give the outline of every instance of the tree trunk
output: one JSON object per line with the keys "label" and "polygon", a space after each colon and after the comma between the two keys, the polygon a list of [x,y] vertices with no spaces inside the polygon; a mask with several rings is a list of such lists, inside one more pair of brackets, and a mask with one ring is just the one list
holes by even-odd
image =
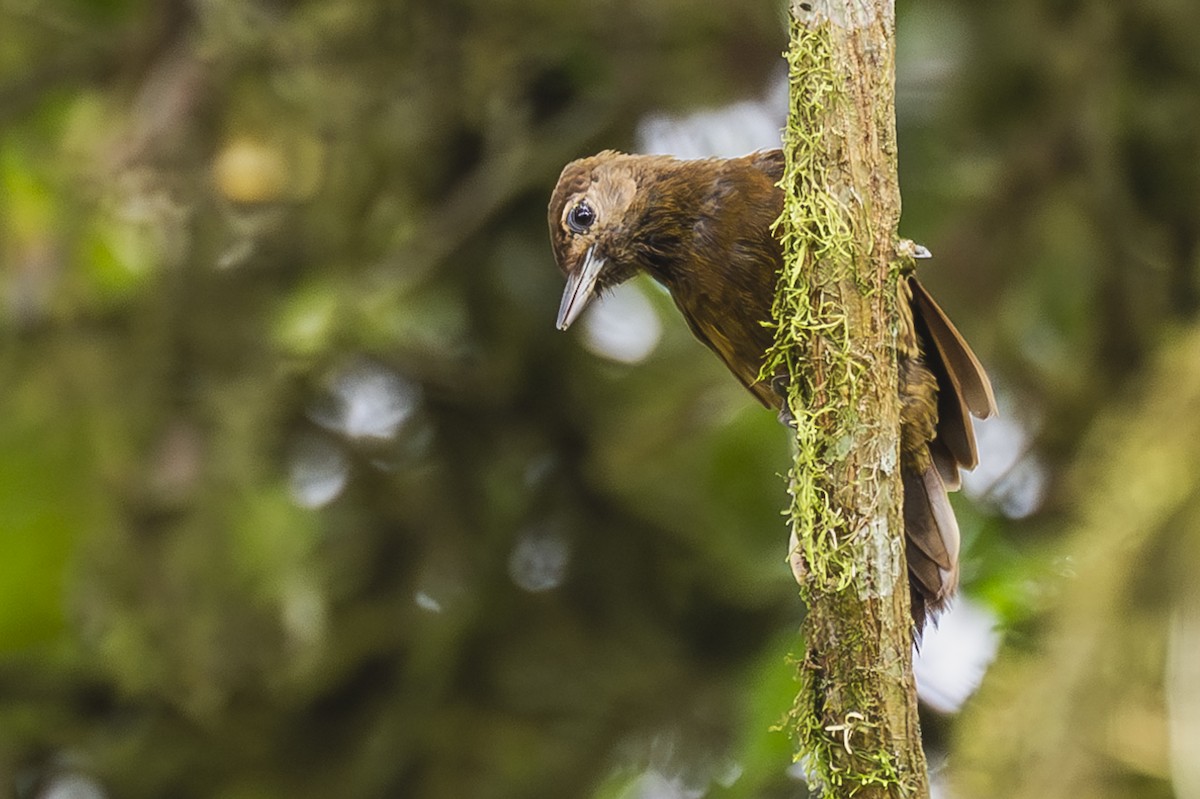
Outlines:
{"label": "tree trunk", "polygon": [[793,561],[809,611],[805,625],[807,652],[800,666],[801,691],[788,721],[811,784],[828,795],[867,797],[927,797],[926,765],[921,745],[911,658],[911,632],[900,485],[896,338],[899,321],[899,274],[912,254],[896,238],[900,210],[894,120],[894,10],[892,0],[793,0],[789,56],[791,109],[784,143],[788,162],[782,184],[787,196],[779,230],[786,255],[774,312],[780,326],[767,373],[783,368],[791,375],[788,403],[795,420],[796,458],[790,481]]}

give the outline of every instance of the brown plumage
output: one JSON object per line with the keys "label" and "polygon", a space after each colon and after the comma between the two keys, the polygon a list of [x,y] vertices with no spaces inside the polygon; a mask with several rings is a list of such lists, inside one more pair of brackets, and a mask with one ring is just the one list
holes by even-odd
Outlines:
{"label": "brown plumage", "polygon": [[[666,287],[692,330],[765,406],[781,409],[781,395],[767,382],[756,379],[774,335],[762,322],[769,319],[783,252],[770,227],[782,211],[783,193],[776,185],[784,169],[782,152],[775,150],[733,159],[679,160],[670,157],[629,155],[608,151],[567,164],[553,193],[548,214],[553,251],[567,281],[558,317],[559,329],[566,329],[594,296],[643,270]],[[950,321],[913,276],[904,280],[899,347],[899,392],[901,399],[901,450],[905,524],[914,620],[919,630],[928,615],[941,609],[958,584],[959,530],[945,491],[959,488],[959,470],[974,468],[977,456],[970,415],[985,418],[996,411],[987,374]]]}

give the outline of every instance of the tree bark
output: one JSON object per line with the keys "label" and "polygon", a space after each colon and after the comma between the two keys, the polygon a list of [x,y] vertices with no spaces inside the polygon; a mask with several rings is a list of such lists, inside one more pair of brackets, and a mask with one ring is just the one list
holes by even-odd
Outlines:
{"label": "tree bark", "polygon": [[788,162],[782,184],[787,196],[779,231],[786,255],[776,300],[777,340],[767,365],[768,374],[785,368],[790,377],[788,404],[795,420],[796,456],[790,480],[793,562],[809,611],[804,627],[807,651],[799,670],[800,692],[788,721],[811,784],[826,795],[866,797],[927,797],[928,782],[916,706],[900,480],[896,342],[899,319],[899,274],[911,264],[911,251],[897,239],[900,200],[897,177],[894,101],[894,9],[892,0],[793,0],[789,55],[791,105],[784,146]]}

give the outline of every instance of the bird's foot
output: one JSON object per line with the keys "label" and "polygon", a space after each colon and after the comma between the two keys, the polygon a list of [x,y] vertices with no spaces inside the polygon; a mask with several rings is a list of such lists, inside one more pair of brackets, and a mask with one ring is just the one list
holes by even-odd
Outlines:
{"label": "bird's foot", "polygon": [[932,254],[928,248],[909,239],[902,239],[897,243],[896,254],[901,259],[901,274],[908,274],[915,270],[915,261],[932,258]]}

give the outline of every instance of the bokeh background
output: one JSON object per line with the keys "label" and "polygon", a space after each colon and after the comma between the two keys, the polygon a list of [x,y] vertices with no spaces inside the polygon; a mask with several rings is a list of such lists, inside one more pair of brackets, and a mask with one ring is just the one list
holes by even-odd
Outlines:
{"label": "bokeh background", "polygon": [[[724,156],[776,145],[786,106],[784,3],[689,0],[0,0],[0,795],[45,799],[121,797],[579,797],[645,799],[806,796],[786,735],[770,730],[790,705],[801,607],[784,559],[785,433],[687,332],[664,293],[644,281],[617,292],[565,335],[553,329],[561,282],[547,246],[545,204],[563,163],[604,148]],[[995,376],[1003,417],[980,428],[985,463],[955,499],[965,536],[963,602],[928,639],[919,664],[925,731],[940,797],[1200,797],[1200,3],[899,0],[897,90],[904,233],[936,253],[923,275]]]}

